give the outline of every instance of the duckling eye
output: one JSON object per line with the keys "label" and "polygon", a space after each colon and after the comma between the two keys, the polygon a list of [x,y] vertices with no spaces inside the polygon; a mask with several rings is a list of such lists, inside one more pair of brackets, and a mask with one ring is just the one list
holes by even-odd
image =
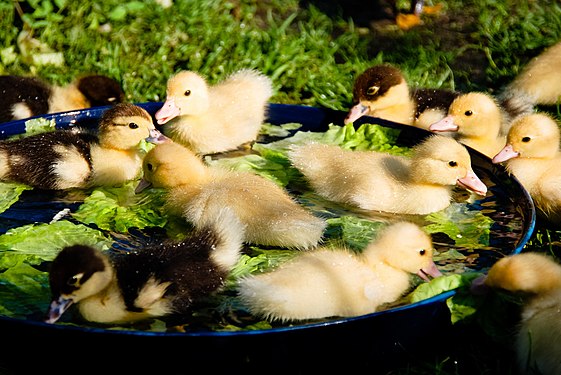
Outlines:
{"label": "duckling eye", "polygon": [[469,116],[473,115],[473,112],[470,110],[466,110],[464,114],[469,117]]}
{"label": "duckling eye", "polygon": [[366,94],[369,95],[374,95],[378,92],[379,88],[378,86],[372,86],[368,88]]}
{"label": "duckling eye", "polygon": [[80,273],[70,277],[67,281],[67,283],[69,286],[78,287],[80,284],[81,279],[83,275],[84,274]]}
{"label": "duckling eye", "polygon": [[147,163],[146,166],[146,167],[148,171],[152,171],[153,169],[153,165],[151,163]]}
{"label": "duckling eye", "polygon": [[458,165],[456,161],[450,161],[449,160],[448,165],[452,167],[456,167]]}
{"label": "duckling eye", "polygon": [[132,123],[128,123],[130,124],[128,125],[130,129],[135,129],[139,128],[139,125],[133,122],[130,122]]}
{"label": "duckling eye", "polygon": [[184,92],[184,96],[190,96],[191,92],[191,90],[187,90]]}
{"label": "duckling eye", "polygon": [[530,142],[531,138],[527,136],[522,138],[522,142],[526,142],[524,143]]}
{"label": "duckling eye", "polygon": [[426,250],[424,249],[420,249],[419,252],[420,255],[422,256],[426,254]]}

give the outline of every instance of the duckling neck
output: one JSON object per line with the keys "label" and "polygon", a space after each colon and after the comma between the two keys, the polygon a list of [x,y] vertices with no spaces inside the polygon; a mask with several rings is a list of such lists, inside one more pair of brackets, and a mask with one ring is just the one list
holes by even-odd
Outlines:
{"label": "duckling neck", "polygon": [[415,118],[415,105],[414,101],[411,97],[409,88],[406,82],[402,82],[402,83],[391,88],[385,98],[382,98],[377,101],[375,107],[371,109],[370,116],[379,117],[385,119],[409,125],[413,125]]}
{"label": "duckling neck", "polygon": [[88,101],[82,93],[78,89],[75,84],[71,84],[65,87],[57,86],[52,86],[52,94],[49,100],[49,113],[54,113],[88,108],[90,106]]}

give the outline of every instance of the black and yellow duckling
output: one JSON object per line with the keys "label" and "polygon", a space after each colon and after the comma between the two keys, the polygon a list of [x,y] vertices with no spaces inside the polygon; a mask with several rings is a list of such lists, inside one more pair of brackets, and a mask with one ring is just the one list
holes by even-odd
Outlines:
{"label": "black and yellow duckling", "polygon": [[77,128],[62,129],[17,139],[9,139],[0,142],[0,181],[23,183],[39,189],[58,190],[73,188],[86,188],[94,186],[108,186],[121,184],[138,177],[142,170],[143,151],[139,149],[139,143],[157,132],[148,112],[141,107],[128,103],[119,103],[105,111],[100,121],[97,133]]}
{"label": "black and yellow duckling", "polygon": [[49,274],[52,301],[48,311],[47,323],[55,323],[71,305],[76,305],[81,317],[87,321],[106,324],[125,324],[158,317],[187,314],[198,301],[221,288],[228,274],[239,259],[244,229],[234,215],[226,208],[215,218],[215,222],[210,222],[181,242],[162,242],[128,253],[114,253],[104,252],[90,246],[77,244],[63,248],[52,262]]}
{"label": "black and yellow duckling", "polygon": [[0,109],[0,122],[12,121],[40,115],[76,110],[99,106],[111,105],[123,102],[125,98],[125,94],[119,83],[113,79],[103,75],[88,75],[78,78],[73,82],[65,86],[52,85],[36,77],[28,77],[9,75],[2,75],[0,79],[0,101],[2,105]]}

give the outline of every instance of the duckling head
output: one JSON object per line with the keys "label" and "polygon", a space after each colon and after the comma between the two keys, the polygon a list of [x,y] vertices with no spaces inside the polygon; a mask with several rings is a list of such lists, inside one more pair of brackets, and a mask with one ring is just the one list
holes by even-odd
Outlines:
{"label": "duckling head", "polygon": [[353,106],[349,111],[345,119],[345,124],[353,122],[359,118],[394,104],[397,97],[402,96],[409,99],[409,91],[407,83],[400,70],[394,67],[385,64],[371,67],[358,76],[353,87]]}
{"label": "duckling head", "polygon": [[143,177],[140,182],[135,191],[138,193],[148,187],[163,188],[172,188],[200,181],[202,177],[206,175],[206,167],[200,158],[189,149],[175,142],[169,140],[162,143],[158,144],[147,153],[143,160]]}
{"label": "duckling head", "polygon": [[68,308],[72,305],[97,294],[106,288],[114,278],[114,271],[107,257],[98,250],[92,247],[83,245],[74,245],[63,248],[52,262],[49,275],[49,280],[52,297],[52,301],[50,305],[46,322],[53,323],[57,321]]}
{"label": "duckling head", "polygon": [[[394,223],[389,225],[379,234],[377,239],[365,249],[364,253],[369,259],[380,259],[385,263],[393,267],[407,272],[412,274],[416,274],[424,280],[429,282],[429,277],[438,277],[442,275],[436,266],[433,260],[433,245],[431,237],[426,233],[417,225],[413,223],[404,221]],[[376,258],[371,258],[375,254]]]}
{"label": "duckling head", "polygon": [[506,146],[496,155],[492,159],[492,163],[500,163],[516,157],[531,158],[552,158],[559,152],[560,136],[559,126],[555,120],[548,115],[543,113],[532,113],[517,117],[512,123],[507,138]]}
{"label": "duckling head", "polygon": [[206,80],[200,75],[191,71],[181,71],[169,79],[167,83],[166,96],[166,100],[160,109],[156,112],[155,116],[157,123],[161,125],[166,123],[176,117],[184,115],[199,115],[204,113],[210,108],[208,86]]}
{"label": "duckling head", "polygon": [[435,132],[457,132],[462,135],[468,137],[475,137],[484,136],[489,133],[491,125],[498,134],[502,119],[500,109],[496,102],[490,95],[479,92],[472,92],[458,96],[451,104],[448,111],[448,115],[439,121],[430,125],[429,130]]}
{"label": "duckling head", "polygon": [[487,187],[474,172],[471,165],[471,158],[466,148],[459,142],[451,138],[435,134],[426,138],[425,140],[414,147],[414,155],[412,159],[412,178],[416,181],[431,185],[452,186],[456,185],[480,195],[485,196],[487,192]]}
{"label": "duckling head", "polygon": [[76,85],[78,89],[86,98],[92,107],[110,105],[112,105],[123,102],[125,98],[125,94],[118,82],[111,78],[103,75],[88,75],[78,79]]}
{"label": "duckling head", "polygon": [[127,150],[136,148],[142,140],[154,135],[155,126],[150,115],[147,111],[140,107],[130,103],[118,103],[104,112],[99,124],[99,133],[100,143],[103,147],[121,150]]}

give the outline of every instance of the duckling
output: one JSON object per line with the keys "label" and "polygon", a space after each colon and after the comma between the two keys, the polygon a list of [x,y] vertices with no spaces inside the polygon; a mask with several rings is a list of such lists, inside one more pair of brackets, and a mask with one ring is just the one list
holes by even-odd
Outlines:
{"label": "duckling", "polygon": [[166,93],[167,97],[165,102],[155,115],[158,125],[164,125],[162,132],[167,136],[200,154],[218,153],[235,149],[256,139],[266,117],[267,103],[272,94],[272,82],[268,77],[256,71],[250,70],[240,70],[221,82],[209,87],[205,79],[200,75],[191,71],[181,71],[168,80]]}
{"label": "duckling", "polygon": [[472,170],[470,156],[466,148],[454,139],[434,134],[412,148],[413,156],[409,157],[374,151],[358,151],[346,150],[334,145],[311,143],[301,146],[293,147],[287,154],[292,163],[306,178],[315,192],[329,200],[354,206],[362,209],[389,212],[401,214],[426,214],[438,211],[449,206],[452,198],[452,188],[456,185],[470,190],[485,197],[487,190],[486,186]]}
{"label": "duckling", "polygon": [[437,277],[441,275],[432,258],[433,248],[431,239],[418,225],[407,222],[397,222],[387,226],[361,253],[356,253],[344,248],[331,249],[322,248],[299,254],[294,258],[268,272],[241,277],[238,284],[238,292],[241,300],[249,309],[252,314],[263,316],[268,319],[285,321],[294,320],[316,319],[337,316],[347,317],[372,313],[378,310],[383,304],[393,302],[403,295],[411,286],[410,274],[416,274],[428,282],[428,276]]}
{"label": "duckling", "polygon": [[232,268],[239,259],[242,243],[243,227],[232,213],[227,209],[220,212],[214,222],[210,221],[181,242],[166,242],[156,243],[129,253],[113,253],[105,252],[90,246],[78,244],[65,247],[58,254],[50,266],[49,279],[52,297],[46,322],[55,323],[72,304],[76,305],[82,318],[87,321],[108,324],[125,324],[152,318],[186,314],[202,298],[220,289]]}
{"label": "duckling", "polygon": [[98,106],[113,105],[124,101],[125,95],[119,83],[111,78],[101,75],[88,75],[78,78],[67,86],[52,85],[36,77],[25,77],[9,75],[0,76],[0,100],[3,104],[0,110],[0,122],[13,121],[35,116],[60,112],[83,109]]}
{"label": "duckling", "polygon": [[518,112],[521,114],[534,112],[534,107],[538,105],[553,105],[561,103],[561,41],[560,41],[546,49],[527,63],[513,81],[503,89],[499,96],[504,105],[511,108],[519,108]]}
{"label": "duckling", "polygon": [[106,110],[100,120],[97,133],[78,128],[59,129],[52,131],[20,138],[0,141],[0,181],[24,183],[38,189],[57,190],[117,185],[138,177],[141,172],[143,152],[138,147],[142,140],[149,137],[151,132],[157,132],[148,112],[141,107],[128,103],[119,103]]}
{"label": "duckling", "polygon": [[222,207],[230,207],[246,227],[245,241],[257,244],[302,249],[307,249],[315,246],[321,241],[326,224],[324,220],[314,215],[296,202],[285,190],[270,180],[250,172],[229,170],[225,168],[209,166],[204,163],[202,159],[191,150],[173,141],[159,143],[147,153],[143,162],[144,175],[136,189],[137,193],[149,186],[167,189],[166,206],[170,213],[182,216],[195,226],[199,226],[201,221],[216,214]]}
{"label": "duckling", "polygon": [[521,319],[518,326],[515,340],[516,360],[521,374],[531,374],[556,375],[561,373],[561,348],[558,343],[561,336],[561,325],[559,315],[561,308],[561,266],[551,257],[540,253],[532,252],[525,252],[505,257],[496,262],[489,270],[487,275],[476,282],[489,288],[501,289],[509,292],[521,294],[525,297],[522,308]]}
{"label": "duckling", "polygon": [[447,116],[429,126],[430,131],[439,133],[444,132],[454,132],[457,134],[456,139],[460,142],[478,151],[491,158],[495,155],[505,146],[507,129],[502,111],[495,98],[488,94],[481,92],[470,92],[458,96],[450,105]]}
{"label": "duckling", "polygon": [[537,213],[543,218],[552,223],[561,223],[561,165],[560,136],[559,125],[552,117],[545,113],[533,113],[520,116],[513,121],[507,139],[505,147],[492,158],[493,164],[505,163],[505,167],[508,172],[516,177],[531,196],[537,209]]}
{"label": "duckling", "polygon": [[369,68],[359,75],[355,81],[353,88],[353,106],[349,111],[344,123],[350,123],[365,115],[381,118],[403,124],[410,125],[426,129],[432,124],[445,116],[449,106],[458,93],[451,90],[422,88],[411,90],[401,70],[388,64],[380,64]]}

